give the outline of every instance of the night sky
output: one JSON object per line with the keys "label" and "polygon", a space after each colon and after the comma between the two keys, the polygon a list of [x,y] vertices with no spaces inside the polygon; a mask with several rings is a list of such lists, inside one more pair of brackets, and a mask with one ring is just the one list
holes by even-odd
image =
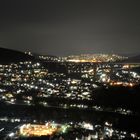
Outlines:
{"label": "night sky", "polygon": [[95,53],[135,53],[140,52],[140,0],[130,0],[89,0],[0,0],[0,46],[2,47],[24,51],[31,51],[36,53],[56,55],[64,56],[72,54]]}

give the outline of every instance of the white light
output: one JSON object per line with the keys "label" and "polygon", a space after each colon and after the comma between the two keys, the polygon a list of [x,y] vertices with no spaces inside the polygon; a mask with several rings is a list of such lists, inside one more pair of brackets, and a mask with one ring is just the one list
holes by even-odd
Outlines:
{"label": "white light", "polygon": [[9,100],[12,102],[14,102],[14,99]]}
{"label": "white light", "polygon": [[9,134],[9,137],[13,137],[14,135],[13,131],[12,133]]}
{"label": "white light", "polygon": [[4,128],[2,128],[1,130],[0,128],[0,132],[4,130]]}

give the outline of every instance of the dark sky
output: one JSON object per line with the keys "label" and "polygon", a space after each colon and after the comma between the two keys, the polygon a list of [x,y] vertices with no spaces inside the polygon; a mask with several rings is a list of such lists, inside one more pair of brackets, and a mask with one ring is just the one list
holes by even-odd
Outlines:
{"label": "dark sky", "polygon": [[77,0],[0,0],[0,46],[13,49],[24,51],[30,51],[38,53],[46,54],[59,55],[64,55],[86,53],[133,53],[140,52],[140,4],[139,0]]}

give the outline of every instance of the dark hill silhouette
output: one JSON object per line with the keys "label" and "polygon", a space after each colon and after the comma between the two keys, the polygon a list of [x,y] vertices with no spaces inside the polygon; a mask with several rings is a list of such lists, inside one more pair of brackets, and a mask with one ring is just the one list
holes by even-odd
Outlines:
{"label": "dark hill silhouette", "polygon": [[130,63],[140,63],[140,55],[135,55],[137,56],[128,57],[128,59],[124,60],[123,61],[123,62]]}
{"label": "dark hill silhouette", "polygon": [[4,48],[0,48],[0,64],[5,64],[17,62],[22,61],[29,61],[34,60],[34,57],[31,56],[26,54],[23,52],[18,51],[14,50],[12,50]]}

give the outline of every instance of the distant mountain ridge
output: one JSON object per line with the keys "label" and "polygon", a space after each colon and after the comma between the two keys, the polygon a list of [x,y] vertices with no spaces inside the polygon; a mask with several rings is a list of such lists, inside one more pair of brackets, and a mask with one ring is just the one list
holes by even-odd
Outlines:
{"label": "distant mountain ridge", "polygon": [[126,61],[130,62],[131,63],[140,63],[140,55],[136,55],[136,56],[129,57]]}
{"label": "distant mountain ridge", "polygon": [[[35,60],[43,62],[43,61],[50,60],[51,62],[52,58],[54,60],[55,58],[58,59],[58,56],[48,55],[42,55],[34,53],[31,53],[34,55],[25,54],[24,52],[16,51],[18,50],[13,50],[5,48],[0,48],[0,64],[5,64],[14,63],[22,61],[37,61]],[[138,55],[133,56],[135,55],[132,55],[127,58],[129,59],[123,60],[120,62],[127,63],[140,63],[140,54]]]}

